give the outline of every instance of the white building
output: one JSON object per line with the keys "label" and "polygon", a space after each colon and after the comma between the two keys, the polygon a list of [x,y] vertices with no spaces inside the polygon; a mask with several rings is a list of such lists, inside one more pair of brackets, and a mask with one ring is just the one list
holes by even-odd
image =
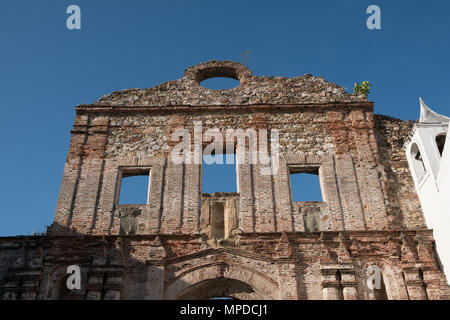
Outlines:
{"label": "white building", "polygon": [[446,275],[449,280],[450,276],[450,159],[449,124],[450,118],[438,114],[433,111],[420,98],[420,120],[415,125],[411,134],[410,138],[405,145],[408,161],[424,214],[426,222],[428,227],[434,230],[434,236],[436,243],[436,248]]}

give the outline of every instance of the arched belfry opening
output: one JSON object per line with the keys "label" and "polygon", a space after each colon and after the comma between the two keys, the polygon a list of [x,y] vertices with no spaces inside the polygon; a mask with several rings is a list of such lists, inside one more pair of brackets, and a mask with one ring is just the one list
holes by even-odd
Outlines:
{"label": "arched belfry opening", "polygon": [[441,157],[442,157],[445,144],[446,138],[446,134],[438,134],[435,139],[438,150]]}
{"label": "arched belfry opening", "polygon": [[185,289],[177,296],[177,300],[198,300],[223,299],[246,300],[255,300],[268,299],[264,295],[258,292],[251,286],[243,281],[226,278],[220,278],[216,279],[204,280]]}
{"label": "arched belfry opening", "polygon": [[411,147],[410,154],[411,152],[411,160],[413,164],[414,174],[416,175],[417,181],[420,181],[427,171],[423,160],[423,157],[417,144],[415,142]]}

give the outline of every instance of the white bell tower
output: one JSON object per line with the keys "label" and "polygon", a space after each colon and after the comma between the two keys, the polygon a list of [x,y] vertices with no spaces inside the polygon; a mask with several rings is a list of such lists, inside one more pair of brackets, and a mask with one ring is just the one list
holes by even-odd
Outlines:
{"label": "white bell tower", "polygon": [[450,157],[449,124],[450,118],[438,114],[430,109],[420,97],[420,118],[419,122],[415,124],[408,140],[405,145],[407,157],[410,169],[421,204],[422,208],[428,228],[433,229],[436,242],[436,248],[445,272],[448,278],[450,277]]}

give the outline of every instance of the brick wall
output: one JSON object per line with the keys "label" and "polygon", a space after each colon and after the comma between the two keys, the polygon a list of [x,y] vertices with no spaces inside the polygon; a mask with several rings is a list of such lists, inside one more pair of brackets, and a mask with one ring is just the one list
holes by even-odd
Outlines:
{"label": "brick wall", "polygon": [[[366,287],[367,267],[378,266],[382,271],[387,299],[442,299],[448,297],[448,285],[437,261],[432,231],[426,229],[422,213],[402,148],[412,126],[410,122],[373,114],[373,104],[364,97],[349,94],[342,88],[321,78],[309,75],[293,78],[254,77],[244,66],[230,62],[213,61],[187,69],[183,78],[154,88],[127,90],[103,97],[95,104],[78,106],[54,221],[46,237],[0,238],[0,278],[3,299],[175,299],[181,297],[206,297],[214,282],[204,288],[198,284],[202,281],[221,281],[227,292],[241,298],[290,299],[373,299],[378,296]],[[204,131],[214,128],[225,134],[228,129],[256,129],[279,130],[280,169],[273,175],[262,175],[263,164],[239,164],[237,171],[238,195],[202,195],[202,164],[175,164],[169,156],[176,144],[170,136],[178,128],[187,129],[194,141],[195,126],[200,120]],[[313,203],[291,201],[289,173],[317,171],[324,201]],[[144,171],[150,174],[149,203],[141,205],[118,205],[122,176]],[[211,239],[210,206],[212,200],[225,202],[227,231],[225,239]],[[201,87],[200,81],[219,74],[239,79],[241,85],[232,90],[216,91]],[[84,287],[78,293],[64,290],[65,269],[70,264],[81,265]]]}

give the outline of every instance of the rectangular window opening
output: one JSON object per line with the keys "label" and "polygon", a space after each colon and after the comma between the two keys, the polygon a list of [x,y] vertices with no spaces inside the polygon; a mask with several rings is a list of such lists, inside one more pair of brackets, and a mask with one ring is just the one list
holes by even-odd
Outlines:
{"label": "rectangular window opening", "polygon": [[290,172],[290,176],[291,196],[293,202],[323,202],[319,176],[319,172],[318,168],[291,168]]}
{"label": "rectangular window opening", "polygon": [[139,169],[132,169],[128,168],[122,171],[121,183],[120,196],[119,204],[135,204],[137,205],[148,204],[149,200],[150,176],[150,170],[138,168]]}
{"label": "rectangular window opening", "polygon": [[203,188],[203,192],[211,194],[216,192],[229,193],[234,193],[238,192],[237,187],[236,160],[235,154],[217,154],[213,155],[203,155],[203,175],[202,180]]}

